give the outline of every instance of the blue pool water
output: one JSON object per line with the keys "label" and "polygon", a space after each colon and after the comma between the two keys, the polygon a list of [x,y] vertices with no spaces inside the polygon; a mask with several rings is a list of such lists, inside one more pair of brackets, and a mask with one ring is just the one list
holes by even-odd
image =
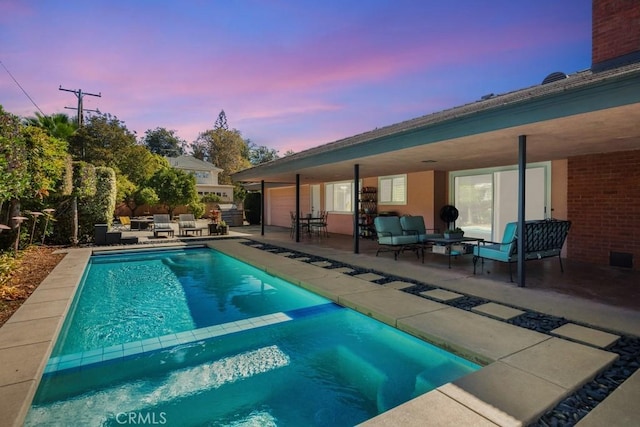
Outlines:
{"label": "blue pool water", "polygon": [[30,410],[25,425],[97,425],[158,424],[171,425],[352,426],[480,367],[410,336],[208,248],[94,257],[91,261]]}

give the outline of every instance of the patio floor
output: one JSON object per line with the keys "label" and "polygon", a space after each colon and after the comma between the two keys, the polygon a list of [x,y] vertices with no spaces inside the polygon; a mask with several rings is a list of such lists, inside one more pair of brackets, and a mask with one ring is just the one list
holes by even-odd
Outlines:
{"label": "patio floor", "polygon": [[[640,337],[640,274],[631,271],[566,262],[565,272],[561,274],[557,259],[548,259],[527,263],[527,288],[521,288],[509,281],[508,269],[502,264],[486,263],[483,274],[473,275],[470,255],[452,260],[452,268],[448,269],[447,256],[427,254],[424,265],[413,253],[402,253],[396,262],[390,252],[375,256],[375,241],[360,240],[360,254],[353,254],[353,242],[350,236],[306,237],[298,243],[290,239],[288,228],[267,227],[265,236],[260,236],[260,226],[231,227],[230,235],[241,239],[179,238],[153,238],[149,231],[125,232],[140,239],[141,246],[147,247],[203,242],[364,313],[487,365],[476,373],[413,400],[369,421],[367,425],[425,425],[425,418],[435,425],[526,425],[564,397],[574,392],[618,357],[608,349],[616,336]],[[6,414],[7,425],[20,425],[55,337],[92,248],[71,250],[63,261],[0,331],[0,393],[0,413]],[[580,427],[597,426],[605,419],[610,426],[640,424],[640,372],[636,372],[578,423]],[[506,320],[528,310],[568,320],[549,334],[512,325]],[[463,310],[452,304],[460,295],[482,299],[484,303],[470,310]],[[313,264],[287,256],[286,252],[299,252],[318,258]],[[344,268],[336,269],[327,266],[336,263],[362,269],[361,274],[349,275]],[[400,289],[414,287],[416,282],[434,287],[418,288],[413,295]],[[387,277],[387,282],[376,283],[379,277]],[[98,249],[121,249],[123,245]],[[278,248],[271,254],[265,248]]]}

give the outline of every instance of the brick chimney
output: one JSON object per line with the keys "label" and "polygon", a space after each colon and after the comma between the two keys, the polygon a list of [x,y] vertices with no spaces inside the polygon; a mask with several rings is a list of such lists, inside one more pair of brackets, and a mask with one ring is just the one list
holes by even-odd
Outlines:
{"label": "brick chimney", "polygon": [[592,5],[592,68],[594,72],[601,71],[634,62],[640,62],[640,0],[593,0]]}

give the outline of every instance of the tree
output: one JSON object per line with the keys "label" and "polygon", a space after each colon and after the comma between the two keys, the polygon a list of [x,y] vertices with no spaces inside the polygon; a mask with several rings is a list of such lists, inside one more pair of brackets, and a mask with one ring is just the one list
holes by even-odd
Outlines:
{"label": "tree", "polygon": [[158,127],[155,129],[146,131],[142,142],[150,152],[159,155],[169,157],[176,157],[184,154],[185,151],[186,141],[178,137],[175,130],[168,130],[164,128]]}
{"label": "tree", "polygon": [[9,201],[11,205],[8,217],[17,216],[20,212],[21,199],[44,199],[61,184],[66,165],[67,155],[67,143],[49,135],[41,128],[21,124],[18,117],[4,111],[0,105],[0,210],[5,202]]}
{"label": "tree", "polygon": [[87,119],[83,127],[79,129],[70,139],[70,152],[75,160],[82,160],[93,164],[96,166],[108,166],[112,167],[116,166],[114,159],[128,148],[136,146],[136,136],[126,128],[125,124],[116,117],[109,114],[99,114],[91,116]]}
{"label": "tree", "polygon": [[50,135],[54,137],[65,141],[69,141],[71,137],[77,129],[77,120],[71,120],[67,114],[59,113],[48,116],[40,113],[36,112],[34,117],[26,118],[24,123],[28,126],[33,126],[42,128]]}
{"label": "tree", "polygon": [[250,166],[247,154],[248,153],[247,144],[242,138],[241,133],[237,130],[229,130],[227,126],[225,113],[222,110],[216,122],[216,127],[212,130],[206,131],[200,134],[193,147],[194,157],[210,162],[223,170],[219,175],[219,182],[222,184],[232,184],[231,174]]}
{"label": "tree", "polygon": [[277,150],[269,148],[265,146],[258,146],[249,142],[249,151],[248,155],[251,165],[257,165],[271,161],[279,158]]}
{"label": "tree", "polygon": [[164,204],[171,216],[173,215],[173,210],[178,206],[183,205],[187,205],[193,200],[197,199],[196,185],[196,181],[193,175],[171,167],[167,167],[159,170],[153,175],[149,181],[149,185],[156,193],[159,198],[160,203]]}

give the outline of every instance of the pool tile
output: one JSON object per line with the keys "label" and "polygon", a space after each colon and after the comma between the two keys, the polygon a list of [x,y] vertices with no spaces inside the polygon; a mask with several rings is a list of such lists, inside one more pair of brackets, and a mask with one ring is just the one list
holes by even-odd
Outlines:
{"label": "pool tile", "polygon": [[82,357],[83,359],[88,357],[101,356],[102,356],[103,352],[103,349],[101,348],[98,349],[90,350],[82,352]]}
{"label": "pool tile", "polygon": [[163,344],[170,341],[174,342],[178,339],[176,335],[174,334],[170,334],[166,335],[158,337],[159,341]]}
{"label": "pool tile", "polygon": [[57,370],[62,370],[76,368],[82,365],[82,359],[74,359],[76,360],[72,360],[58,363],[57,368]]}
{"label": "pool tile", "polygon": [[617,341],[620,337],[620,336],[582,326],[571,323],[568,323],[551,331],[551,333],[568,338],[572,340],[602,348],[608,347]]}
{"label": "pool tile", "polygon": [[136,348],[142,349],[142,345],[140,341],[136,341],[132,342],[128,342],[123,344],[123,350],[134,349],[138,349]]}
{"label": "pool tile", "polygon": [[74,360],[81,359],[83,354],[82,352],[77,352],[79,353],[68,354],[60,356],[57,358],[59,362],[65,362]]}
{"label": "pool tile", "polygon": [[103,357],[101,353],[100,355],[95,355],[84,357],[83,357],[81,362],[80,365],[83,366],[101,362],[103,361]]}
{"label": "pool tile", "polygon": [[146,352],[162,349],[162,345],[159,341],[157,342],[149,341],[151,342],[144,343],[144,341],[142,345],[143,347],[143,351]]}
{"label": "pool tile", "polygon": [[131,347],[123,349],[123,357],[125,357],[141,353],[143,351],[143,347],[141,345],[138,347]]}

